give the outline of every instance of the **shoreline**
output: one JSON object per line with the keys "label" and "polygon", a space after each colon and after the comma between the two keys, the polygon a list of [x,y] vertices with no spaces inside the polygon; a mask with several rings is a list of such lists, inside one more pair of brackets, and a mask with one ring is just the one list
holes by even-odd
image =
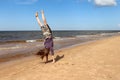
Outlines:
{"label": "shoreline", "polygon": [[[5,55],[4,53],[2,57],[0,53],[0,64],[5,62],[19,59],[24,58],[31,56],[32,56],[36,55],[34,54],[38,52],[40,48],[43,48],[43,45],[38,45],[36,44],[42,44],[41,40],[40,42],[41,43],[37,42],[36,43],[34,42],[30,43],[32,42],[20,43],[20,45],[21,47],[25,47],[26,45],[27,43],[27,46],[33,46],[34,43],[34,46],[35,47],[29,47],[23,50],[24,49],[19,50],[21,49],[17,49],[20,51],[14,51],[14,48],[11,52],[11,53],[4,52],[8,54]],[[62,39],[61,37],[61,41],[58,39],[54,40],[55,42],[56,45],[57,43],[56,47],[55,52],[58,52],[62,50],[62,49],[66,49],[72,47],[80,45],[82,45],[93,42],[95,41],[104,39],[112,37],[119,36],[119,34],[116,34],[116,35],[101,37],[100,38],[92,37],[94,38],[96,39],[92,39],[92,38],[91,36],[91,39],[89,38],[85,40],[83,38],[83,42],[81,38],[69,37],[71,38],[64,38]],[[17,44],[18,46],[18,43],[14,43]],[[72,44],[67,44],[70,43]],[[24,43],[25,45],[23,45]],[[21,45],[22,43],[22,46]]]}

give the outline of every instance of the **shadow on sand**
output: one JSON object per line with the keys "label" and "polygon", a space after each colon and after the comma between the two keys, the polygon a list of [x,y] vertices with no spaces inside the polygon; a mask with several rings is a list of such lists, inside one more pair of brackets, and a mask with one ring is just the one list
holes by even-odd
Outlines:
{"label": "shadow on sand", "polygon": [[[59,61],[60,59],[64,58],[64,55],[61,56],[57,55],[55,59],[55,63]],[[52,60],[50,60],[46,63],[48,63],[52,62]]]}

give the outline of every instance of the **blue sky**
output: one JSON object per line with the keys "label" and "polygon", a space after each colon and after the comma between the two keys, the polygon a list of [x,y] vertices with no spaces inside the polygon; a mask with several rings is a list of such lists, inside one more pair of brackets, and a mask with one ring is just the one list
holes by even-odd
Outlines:
{"label": "blue sky", "polygon": [[35,15],[36,11],[40,12],[39,13],[39,17],[41,20],[41,17],[40,10],[44,10],[47,21],[50,26],[53,30],[120,30],[120,1],[118,0],[0,0],[0,31],[16,30],[40,30],[40,29],[36,20]]}

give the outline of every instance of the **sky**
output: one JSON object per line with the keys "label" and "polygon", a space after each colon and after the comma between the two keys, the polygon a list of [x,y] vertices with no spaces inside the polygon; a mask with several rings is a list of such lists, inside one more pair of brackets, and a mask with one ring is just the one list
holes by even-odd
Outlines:
{"label": "sky", "polygon": [[41,16],[40,10],[44,10],[45,16],[47,20],[48,23],[52,29],[53,30],[120,30],[120,0],[0,0],[0,31],[9,31],[14,30],[12,31],[21,30],[40,30],[40,28],[37,22],[35,17],[35,13],[38,12],[40,20],[42,21]]}

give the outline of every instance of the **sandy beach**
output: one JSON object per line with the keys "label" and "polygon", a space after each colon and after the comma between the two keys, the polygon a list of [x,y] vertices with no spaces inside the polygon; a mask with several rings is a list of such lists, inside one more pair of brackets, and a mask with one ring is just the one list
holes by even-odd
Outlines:
{"label": "sandy beach", "polygon": [[[8,62],[2,63],[0,65],[0,80],[49,80],[47,79],[54,80],[120,80],[120,36],[114,36],[108,38],[90,42],[88,42],[84,44],[76,45],[68,48],[60,49],[62,50],[57,50],[55,55],[56,57],[56,63],[53,64],[50,62],[46,64],[44,64],[40,57],[35,56],[31,56],[29,57],[16,60]],[[51,56],[49,56],[49,60],[51,61]]]}

